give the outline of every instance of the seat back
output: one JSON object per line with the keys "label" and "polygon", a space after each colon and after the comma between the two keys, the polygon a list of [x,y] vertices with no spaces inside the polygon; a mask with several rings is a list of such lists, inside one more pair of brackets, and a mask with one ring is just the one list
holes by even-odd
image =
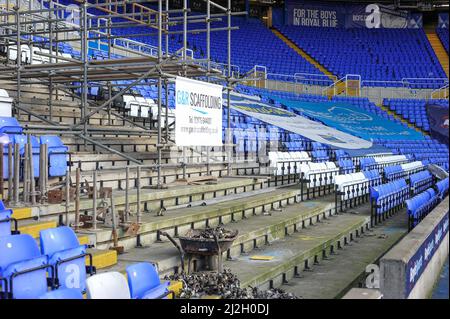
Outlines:
{"label": "seat back", "polygon": [[[23,299],[36,298],[43,294],[47,291],[47,269],[45,268],[35,269],[46,266],[46,258],[41,255],[36,241],[29,235],[25,234],[21,235],[13,235],[0,237],[0,277],[7,278],[9,284],[13,279],[13,292],[9,291],[15,299]],[[16,276],[17,273],[26,271],[32,269],[36,270]]]}
{"label": "seat back", "polygon": [[130,299],[131,297],[129,289],[128,284],[125,277],[121,273],[117,272],[107,272],[98,274],[88,278],[86,281],[87,293],[87,297],[90,299]]}
{"label": "seat back", "polygon": [[74,231],[70,227],[66,226],[62,226],[60,227],[47,229],[40,231],[40,245],[42,254],[50,256],[59,251],[75,248],[80,246],[78,239]]}
{"label": "seat back", "polygon": [[59,284],[63,288],[78,289],[82,291],[86,289],[85,284],[87,275],[86,270],[86,245],[80,245],[77,237],[75,233],[70,227],[63,226],[61,227],[47,229],[40,232],[41,252],[48,257],[48,263],[54,266]]}
{"label": "seat back", "polygon": [[139,263],[128,266],[126,270],[127,274],[129,288],[130,290],[131,298],[142,298],[146,292],[160,285],[160,280],[156,269],[153,264],[146,262],[142,262],[144,263]]}
{"label": "seat back", "polygon": [[0,236],[4,236],[11,235],[11,223],[10,219],[12,215],[12,210],[8,209],[1,209],[4,208],[3,203],[0,203]]}
{"label": "seat back", "polygon": [[0,117],[0,133],[19,134],[21,134],[23,130],[16,118],[12,117]]}

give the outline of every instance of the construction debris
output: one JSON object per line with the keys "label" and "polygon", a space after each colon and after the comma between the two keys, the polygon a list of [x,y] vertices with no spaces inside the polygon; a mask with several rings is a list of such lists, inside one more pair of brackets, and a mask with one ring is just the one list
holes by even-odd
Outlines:
{"label": "construction debris", "polygon": [[177,274],[166,276],[164,280],[179,281],[183,281],[183,288],[180,294],[180,298],[184,299],[199,298],[206,296],[212,296],[214,295],[222,297],[224,299],[297,299],[297,297],[291,293],[287,293],[280,289],[259,290],[258,288],[241,288],[239,278],[228,269],[224,269],[224,271],[220,273],[214,272],[202,272],[189,275],[185,274]]}
{"label": "construction debris", "polygon": [[232,238],[235,237],[236,233],[234,230],[228,230],[220,226],[215,227],[217,228],[207,228],[201,231],[193,231],[189,232],[184,236],[199,239],[214,239],[214,234],[216,235],[218,239],[228,238]]}

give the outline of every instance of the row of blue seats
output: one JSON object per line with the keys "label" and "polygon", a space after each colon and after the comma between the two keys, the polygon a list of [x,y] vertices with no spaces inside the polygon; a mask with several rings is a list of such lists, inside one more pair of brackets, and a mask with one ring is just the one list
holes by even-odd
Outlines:
{"label": "row of blue seats", "polygon": [[387,212],[393,208],[397,207],[405,202],[410,196],[410,192],[409,187],[405,179],[400,179],[385,184],[379,185],[370,189],[370,196],[371,200],[376,206],[375,214],[382,214]]}
{"label": "row of blue seats", "polygon": [[412,223],[410,223],[410,228],[415,226],[435,207],[439,200],[439,198],[436,192],[433,188],[429,188],[424,191],[418,194],[410,199],[406,201],[407,213]]}
{"label": "row of blue seats", "polygon": [[409,156],[411,159],[420,161],[427,160],[431,164],[437,164],[447,171],[449,171],[449,155],[448,146],[443,144],[436,140],[430,139],[432,138],[426,135],[424,140],[400,140],[396,141],[388,140],[374,140],[374,143],[389,148],[394,154],[405,155]]}
{"label": "row of blue seats", "polygon": [[[340,78],[348,74],[359,74],[363,80],[383,81],[401,81],[405,78],[445,78],[446,76],[427,38],[423,29],[357,29],[285,26],[278,26],[279,30],[292,41],[304,50],[328,70]],[[422,81],[414,84],[415,88],[439,88],[442,84]],[[388,86],[394,85],[396,83],[384,83]],[[402,82],[398,82],[396,86],[402,86]],[[382,85],[374,82],[369,85]]]}
{"label": "row of blue seats", "polygon": [[[83,294],[86,290],[86,279],[88,275],[95,275],[96,269],[92,265],[92,255],[88,253],[86,245],[80,245],[76,234],[70,227],[63,226],[45,230],[40,232],[40,248],[32,237],[26,234],[0,236],[0,291],[3,297],[16,299],[55,298],[72,298],[81,299]],[[164,297],[168,295],[168,282],[161,283],[156,270],[153,265],[146,263],[139,263],[127,267],[128,282],[132,298],[142,298],[146,299]],[[90,257],[90,265],[86,265],[86,256]]]}
{"label": "row of blue seats", "polygon": [[356,170],[356,168],[353,161],[350,159],[341,159],[339,160],[338,161],[338,165],[340,168],[340,174],[347,174],[354,173]]}
{"label": "row of blue seats", "polygon": [[[65,176],[67,170],[68,154],[68,147],[64,145],[60,138],[61,137],[48,135],[39,137],[31,136],[30,139],[32,146],[33,166],[34,175],[36,178],[40,176],[39,163],[40,149],[40,145],[46,144],[48,148],[49,169],[48,167],[49,176],[54,177]],[[9,154],[9,145],[19,144],[19,148],[20,156],[23,156],[25,152],[25,147],[28,142],[27,140],[27,136],[22,134],[23,129],[15,118],[4,117],[0,117],[0,143],[4,153],[3,168],[3,179],[9,179]],[[23,163],[21,163],[21,167],[23,167]]]}
{"label": "row of blue seats", "polygon": [[449,188],[449,179],[448,177],[444,179],[437,182],[436,184],[436,188],[441,199],[442,199],[448,194]]}
{"label": "row of blue seats", "polygon": [[421,192],[431,186],[433,181],[433,177],[429,171],[428,170],[424,170],[416,173],[409,176],[410,184],[410,186],[412,189],[413,194],[417,194],[417,193]]}

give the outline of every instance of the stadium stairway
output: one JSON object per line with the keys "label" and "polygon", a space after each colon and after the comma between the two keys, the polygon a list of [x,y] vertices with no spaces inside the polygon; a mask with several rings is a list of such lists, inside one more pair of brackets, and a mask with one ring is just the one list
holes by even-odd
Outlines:
{"label": "stadium stairway", "polygon": [[[346,81],[339,80],[337,82],[336,80],[336,76],[329,71],[312,57],[292,41],[286,36],[278,30],[272,27],[271,31],[282,40],[290,47],[294,50],[301,56],[314,66],[320,71],[331,79],[332,81],[336,81],[332,86],[327,90],[327,95],[330,100],[333,96],[342,94],[346,88]],[[350,89],[348,93],[352,97],[354,92],[354,94],[359,94],[354,90]]]}
{"label": "stadium stairway", "polygon": [[441,41],[436,33],[435,28],[431,28],[426,30],[426,35],[439,61],[447,76],[447,79],[449,76],[449,57]]}

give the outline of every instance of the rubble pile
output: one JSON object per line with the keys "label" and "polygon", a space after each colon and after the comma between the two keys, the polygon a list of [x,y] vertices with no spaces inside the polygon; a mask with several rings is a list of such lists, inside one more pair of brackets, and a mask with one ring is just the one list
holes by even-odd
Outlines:
{"label": "rubble pile", "polygon": [[218,226],[214,228],[207,228],[200,231],[196,230],[197,231],[188,232],[188,236],[194,239],[214,239],[214,235],[215,233],[218,239],[228,238],[232,238],[236,235],[236,231],[228,230],[222,227]]}
{"label": "rubble pile", "polygon": [[228,269],[225,269],[222,273],[212,272],[201,272],[188,275],[184,274],[176,274],[165,277],[165,280],[176,280],[184,282],[180,298],[186,299],[199,298],[204,295],[218,295],[225,299],[298,299],[293,294],[287,293],[280,289],[259,290],[258,288],[241,288],[239,278]]}

